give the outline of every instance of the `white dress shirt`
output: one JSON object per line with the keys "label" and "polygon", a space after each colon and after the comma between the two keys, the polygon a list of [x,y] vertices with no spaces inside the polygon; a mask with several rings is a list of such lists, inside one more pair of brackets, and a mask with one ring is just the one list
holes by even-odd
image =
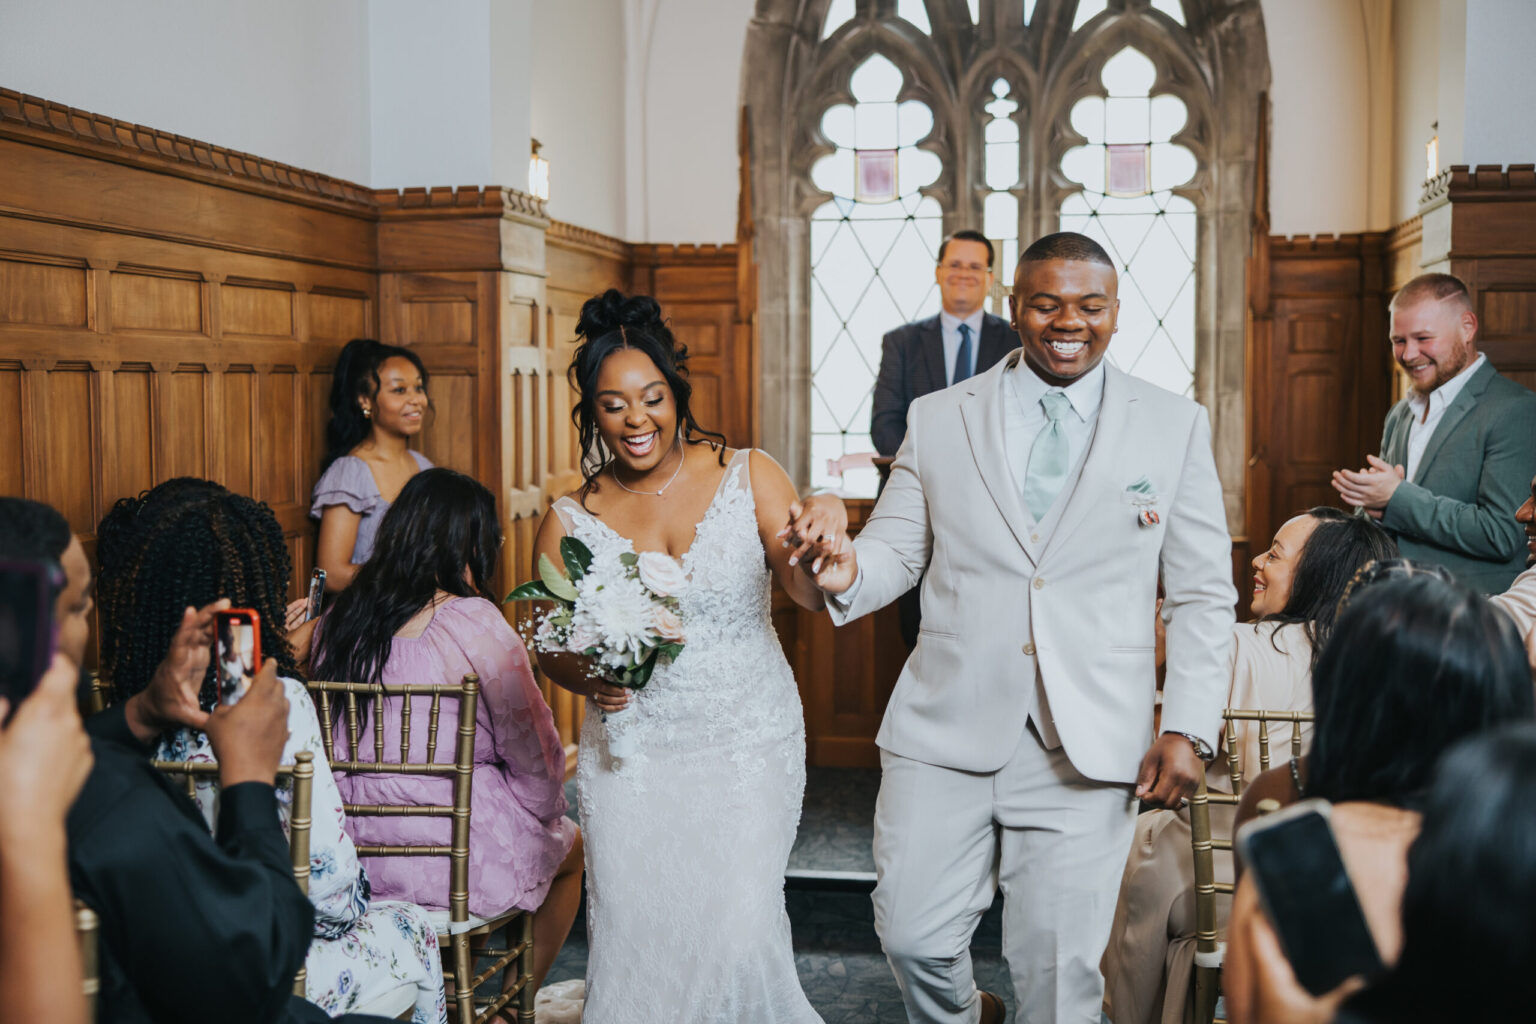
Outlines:
{"label": "white dress shirt", "polygon": [[1411,482],[1414,478],[1425,451],[1448,406],[1459,394],[1472,374],[1486,361],[1486,357],[1480,354],[1475,360],[1454,377],[1435,389],[1426,397],[1415,391],[1410,392],[1408,403],[1414,415],[1410,425],[1405,478]]}
{"label": "white dress shirt", "polygon": [[1003,375],[1003,387],[1007,393],[1004,405],[1004,444],[1013,477],[1015,491],[1022,493],[1031,451],[1038,434],[1049,424],[1041,400],[1047,393],[1064,393],[1071,403],[1071,409],[1061,420],[1068,444],[1068,467],[1075,467],[1091,439],[1103,398],[1105,375],[1102,361],[1064,389],[1048,385],[1028,366],[1027,359],[1022,356]]}
{"label": "white dress shirt", "polygon": [[954,385],[954,366],[961,342],[959,327],[963,322],[971,328],[970,376],[974,376],[976,372],[984,313],[984,309],[979,309],[964,319],[958,318],[946,311],[941,311],[940,315],[941,338],[943,347],[946,385]]}

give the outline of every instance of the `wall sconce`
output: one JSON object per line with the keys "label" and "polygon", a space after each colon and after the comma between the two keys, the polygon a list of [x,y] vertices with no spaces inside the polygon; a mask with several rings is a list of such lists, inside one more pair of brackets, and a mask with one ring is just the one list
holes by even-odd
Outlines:
{"label": "wall sconce", "polygon": [[1438,145],[1438,121],[1431,124],[1432,129],[1435,133],[1426,144],[1426,181],[1435,179],[1439,175],[1440,171]]}
{"label": "wall sconce", "polygon": [[541,143],[536,139],[532,139],[532,147],[529,165],[529,190],[532,195],[541,200],[548,201],[550,193],[550,164],[548,160],[540,155]]}

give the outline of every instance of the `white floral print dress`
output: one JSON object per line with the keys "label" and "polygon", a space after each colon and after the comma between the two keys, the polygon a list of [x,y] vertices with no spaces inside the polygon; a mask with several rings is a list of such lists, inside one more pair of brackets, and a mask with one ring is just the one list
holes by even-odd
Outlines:
{"label": "white floral print dress", "polygon": [[[446,1006],[437,935],[424,910],[414,904],[401,902],[370,902],[370,885],[344,826],[343,802],[326,759],[318,718],[304,683],[282,678],[289,706],[289,737],[281,763],[294,764],[296,752],[306,750],[314,754],[309,897],[315,909],[315,936],[306,960],[307,978],[306,998],[333,1016],[358,1010],[375,999],[406,984],[416,985],[417,995],[411,1020],[416,1024],[447,1024]],[[207,736],[198,730],[182,729],[165,737],[156,754],[162,760],[215,763]],[[195,798],[211,830],[218,813],[218,789],[211,779],[198,779]],[[286,834],[291,810],[291,782],[282,778],[277,789],[278,811]]]}

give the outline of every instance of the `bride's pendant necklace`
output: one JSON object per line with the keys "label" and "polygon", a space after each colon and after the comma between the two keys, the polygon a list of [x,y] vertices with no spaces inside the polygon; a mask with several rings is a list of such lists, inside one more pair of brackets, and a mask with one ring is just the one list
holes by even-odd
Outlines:
{"label": "bride's pendant necklace", "polygon": [[678,466],[665,485],[653,492],[646,490],[636,490],[624,485],[617,472],[616,464],[612,466],[612,474],[616,483],[627,492],[648,496],[663,496],[665,492],[677,478],[683,466],[686,453],[680,437],[675,441],[680,455]]}

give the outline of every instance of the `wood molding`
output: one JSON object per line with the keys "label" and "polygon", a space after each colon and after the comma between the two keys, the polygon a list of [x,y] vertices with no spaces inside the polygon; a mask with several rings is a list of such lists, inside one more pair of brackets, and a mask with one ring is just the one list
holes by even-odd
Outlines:
{"label": "wood molding", "polygon": [[558,220],[551,220],[546,235],[547,240],[567,248],[579,250],[595,255],[619,259],[629,263],[633,260],[634,246],[620,239]]}
{"label": "wood molding", "polygon": [[411,187],[399,190],[375,190],[371,193],[381,219],[395,220],[516,215],[548,221],[545,201],[526,193],[500,186],[461,186],[455,187]]}
{"label": "wood molding", "polygon": [[96,114],[0,87],[0,136],[116,162],[144,167],[241,190],[368,216],[375,206],[370,191],[361,185],[164,131]]}
{"label": "wood molding", "polygon": [[1448,177],[1445,192],[1453,203],[1482,202],[1495,202],[1536,199],[1536,164],[1511,164],[1506,168],[1496,163],[1470,168],[1466,165],[1453,165],[1441,178]]}

